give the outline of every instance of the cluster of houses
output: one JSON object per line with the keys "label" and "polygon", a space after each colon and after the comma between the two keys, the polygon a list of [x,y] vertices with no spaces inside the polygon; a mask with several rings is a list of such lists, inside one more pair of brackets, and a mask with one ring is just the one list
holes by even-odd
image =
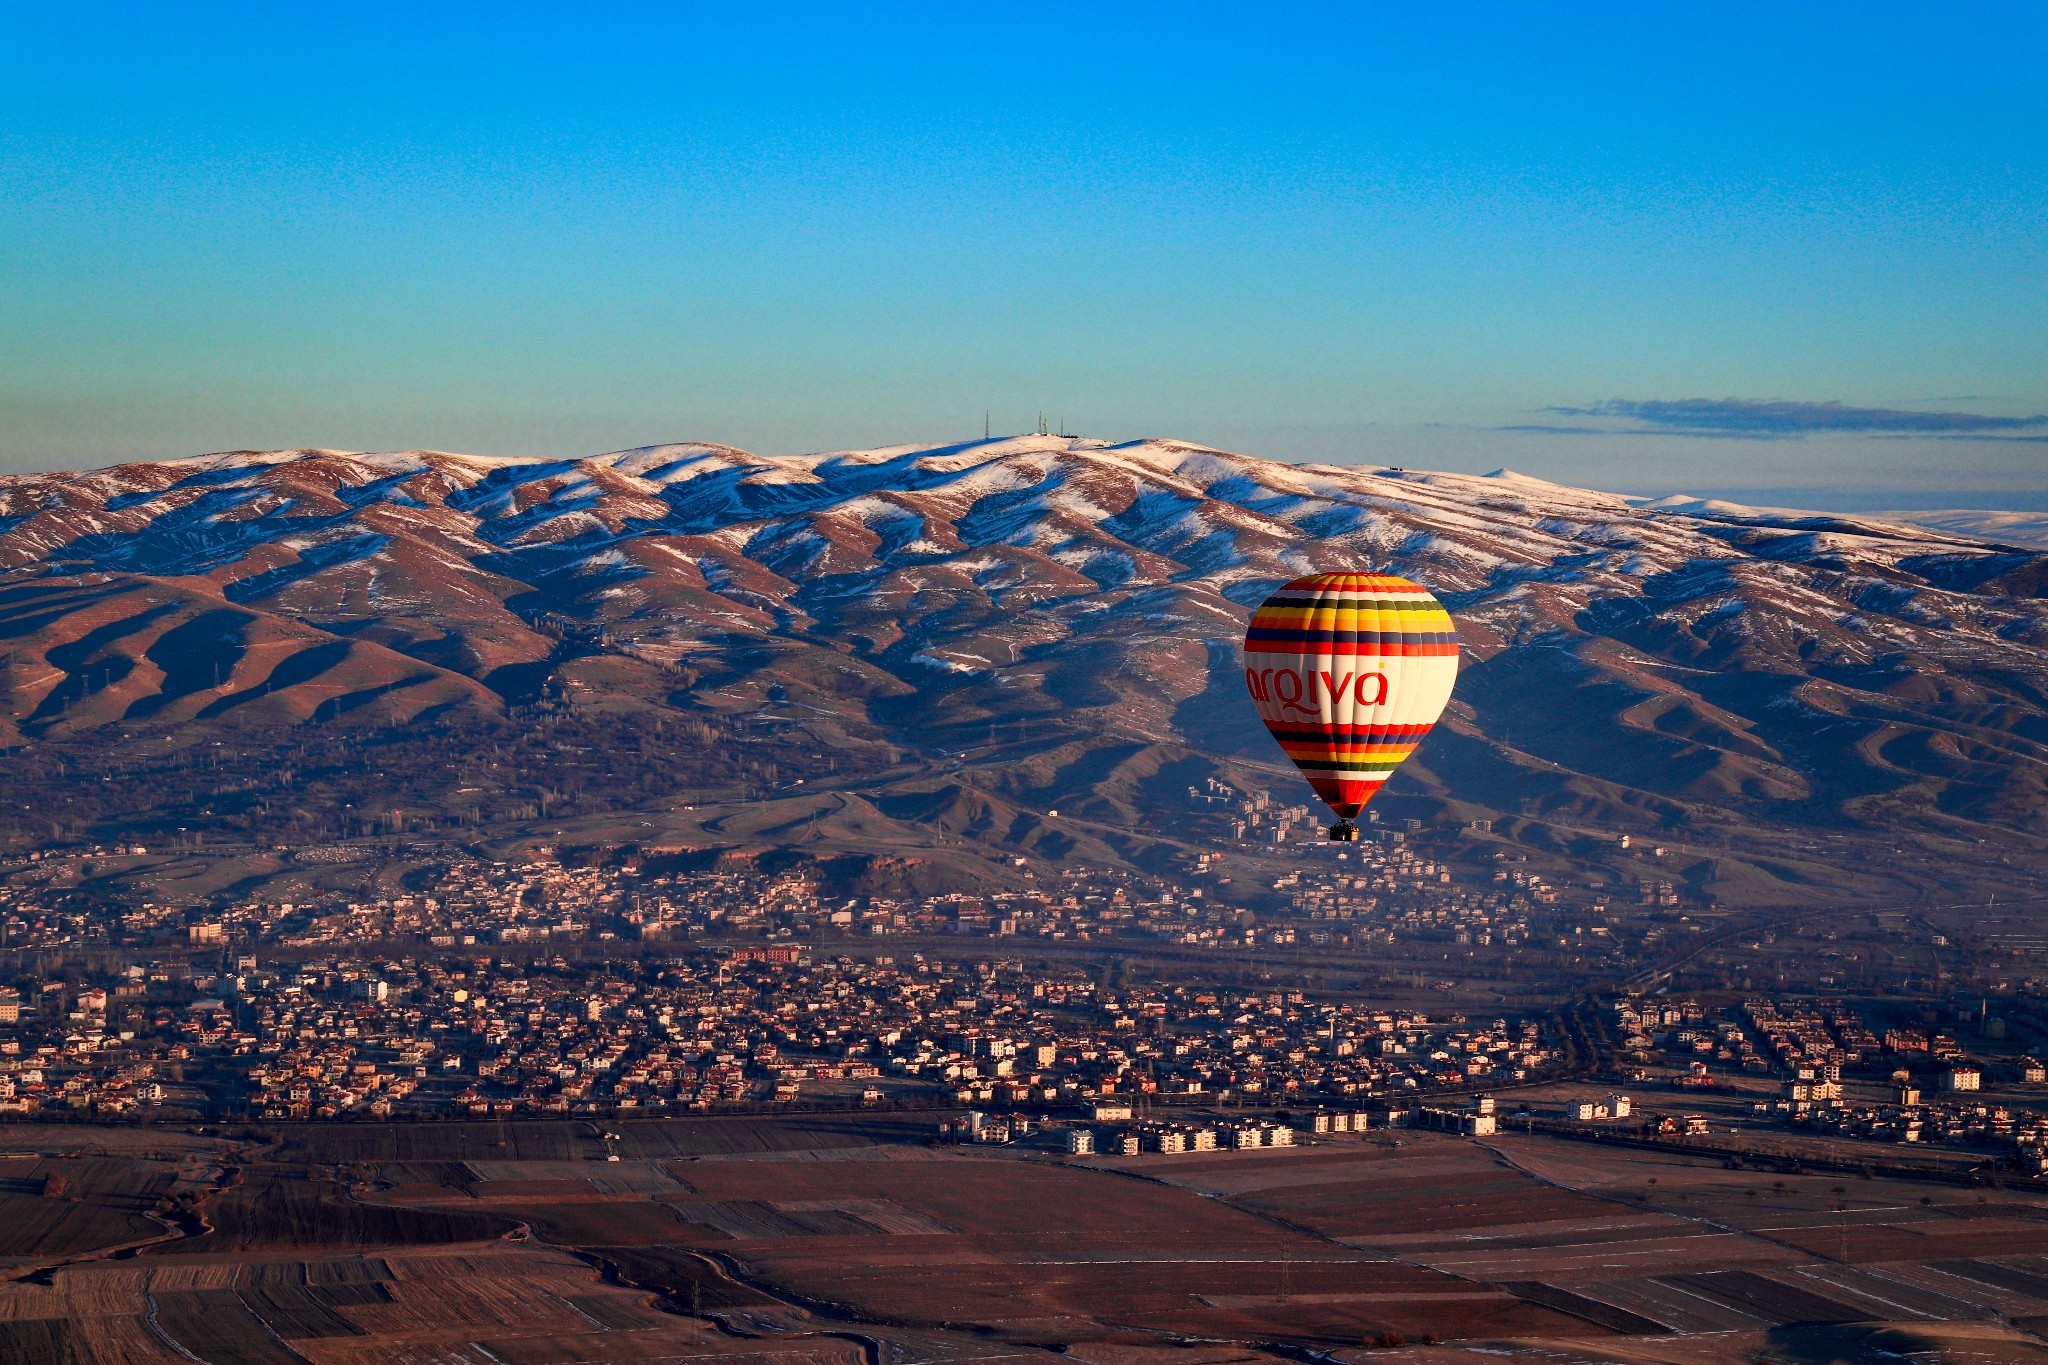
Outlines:
{"label": "cluster of houses", "polygon": [[1232,841],[1277,844],[1311,838],[1318,833],[1319,819],[1307,805],[1278,806],[1265,791],[1245,791],[1212,776],[1199,786],[1190,786],[1187,790],[1188,803],[1193,809],[1220,812],[1226,817],[1229,837]]}
{"label": "cluster of houses", "polygon": [[958,1143],[1006,1144],[1021,1141],[1040,1129],[1070,1155],[1137,1155],[1143,1153],[1174,1154],[1293,1146],[1296,1130],[1286,1122],[1251,1117],[1212,1121],[1140,1118],[1129,1104],[1096,1103],[1088,1120],[1058,1122],[1046,1117],[1035,1119],[1021,1113],[999,1116],[977,1111],[939,1123],[940,1140]]}
{"label": "cluster of houses", "polygon": [[[582,863],[542,848],[523,858],[493,860],[456,847],[419,846],[404,890],[312,891],[291,894],[194,907],[145,901],[115,913],[82,910],[57,884],[0,886],[0,949],[210,946],[337,950],[374,944],[461,950],[494,946],[623,941],[703,945],[723,942],[956,937],[1087,942],[1139,939],[1226,950],[1288,949],[1349,950],[1396,958],[1474,960],[1505,950],[1522,970],[1594,970],[1630,952],[1596,881],[1564,890],[1527,865],[1527,854],[1501,849],[1460,872],[1416,830],[1382,827],[1342,852],[1321,848],[1270,883],[1250,880],[1238,852],[1206,852],[1171,879],[1114,869],[1076,869],[1044,876],[1018,866],[1010,889],[917,893],[880,889],[918,883],[915,857],[859,894],[834,894],[805,873],[771,871],[742,858],[684,871],[677,856],[628,852]],[[1190,801],[1220,803],[1261,828],[1292,829],[1310,814],[1214,782],[1190,791]],[[287,869],[384,856],[374,849],[338,845],[272,850]]]}
{"label": "cluster of houses", "polygon": [[138,1049],[107,1029],[108,1010],[144,990],[138,975],[125,975],[112,982],[73,990],[58,982],[0,987],[0,1115],[32,1113],[45,1108],[120,1113],[164,1102],[191,1054],[189,1042],[175,1034]]}
{"label": "cluster of houses", "polygon": [[[1778,1094],[1750,1101],[1750,1117],[1841,1137],[1890,1142],[1964,1145],[2007,1150],[2021,1166],[2037,1174],[2048,1170],[2048,1114],[2017,1105],[1976,1100],[1992,1072],[2008,1084],[2026,1087],[2048,1084],[2048,1066],[2031,1057],[2011,1057],[1995,1063],[1970,1059],[1956,1038],[1930,1025],[1942,1012],[1928,1009],[1921,1023],[1896,1023],[1879,1033],[1859,1010],[1839,1000],[1754,998],[1714,1010],[1692,1000],[1634,997],[1615,1002],[1615,1018],[1630,1056],[1639,1062],[1680,1059],[1688,1064],[1679,1086],[1711,1090],[1721,1084],[1713,1068],[1776,1079]],[[1979,1034],[2003,1037],[1979,1019]]]}
{"label": "cluster of houses", "polygon": [[111,1112],[145,1103],[277,1117],[319,1117],[351,1113],[668,1111],[813,1098],[859,1102],[916,1095],[968,1103],[1080,1103],[1116,1096],[1194,1096],[1270,1104],[1302,1098],[1397,1095],[1540,1078],[1557,1061],[1541,1022],[1438,1017],[1286,991],[1201,989],[1155,983],[1113,984],[1095,970],[1026,967],[1020,960],[835,955],[773,941],[586,962],[465,952],[379,956],[304,952],[276,961],[236,950],[116,968],[103,981],[75,971],[0,995],[0,1072],[14,1112],[62,1104]]}
{"label": "cluster of houses", "polygon": [[[2001,1104],[1978,1102],[1924,1102],[1917,1088],[1903,1085],[1889,1104],[1855,1104],[1836,1099],[1808,1104],[1790,1116],[1794,1126],[1835,1136],[1887,1142],[1940,1144],[2010,1150],[2024,1169],[2033,1174],[2048,1173],[2048,1114]],[[1767,1112],[1776,1106],[1759,1106]]]}
{"label": "cluster of houses", "polygon": [[1609,903],[1592,888],[1582,888],[1569,904],[1560,905],[1560,889],[1541,874],[1513,864],[1521,856],[1496,851],[1491,879],[1455,876],[1452,866],[1407,846],[1403,832],[1382,831],[1376,841],[1362,842],[1342,865],[1304,867],[1275,881],[1275,889],[1288,894],[1290,907],[1308,920],[1311,941],[1369,944],[1515,949],[1524,961],[1540,962],[1554,957],[1583,965],[1619,957],[1625,948],[1607,917]]}
{"label": "cluster of houses", "polygon": [[[566,862],[547,849],[508,862],[435,846],[405,886],[376,893],[305,890],[292,899],[251,899],[197,908],[144,901],[116,914],[79,912],[50,888],[0,887],[0,950],[209,948],[347,952],[371,945],[431,952],[632,941],[701,949],[736,941],[777,943],[936,938],[1035,939],[1084,943],[1138,939],[1225,950],[1350,950],[1431,963],[1506,950],[1523,970],[1590,969],[1623,953],[1598,899],[1558,906],[1557,888],[1521,864],[1525,855],[1496,852],[1494,872],[1462,875],[1410,842],[1409,831],[1377,829],[1371,839],[1329,857],[1310,858],[1249,898],[1233,854],[1203,853],[1181,877],[1166,879],[1116,869],[1078,869],[1037,879],[1018,869],[1019,887],[978,892],[829,894],[810,876],[770,872],[743,860],[699,870],[676,870],[676,859],[634,854],[601,863]],[[351,846],[280,850],[287,864],[368,856]],[[1259,817],[1289,815],[1234,793]]]}
{"label": "cluster of houses", "polygon": [[[50,888],[0,888],[0,948],[46,949],[76,946],[161,946],[171,943],[340,947],[380,942],[413,942],[446,948],[579,941],[699,942],[735,938],[1018,936],[1082,942],[1132,937],[1217,947],[1393,941],[1393,930],[1468,942],[1474,925],[1487,943],[1492,918],[1511,912],[1509,898],[1492,894],[1468,913],[1462,895],[1446,897],[1449,869],[1396,852],[1387,871],[1365,866],[1349,881],[1424,895],[1420,907],[1333,895],[1327,916],[1319,891],[1294,897],[1293,913],[1253,915],[1221,891],[1232,883],[1219,854],[1203,858],[1192,877],[1177,883],[1114,869],[1079,869],[1021,889],[968,893],[828,895],[815,881],[795,873],[769,874],[749,864],[726,870],[663,872],[629,861],[616,865],[566,865],[545,851],[520,862],[487,861],[459,851],[440,851],[424,888],[377,896],[309,892],[305,900],[251,900],[201,909],[145,901],[117,914],[93,914],[58,902]],[[1326,921],[1361,919],[1377,908],[1389,924],[1372,932]],[[1297,939],[1297,920],[1311,920]]]}
{"label": "cluster of houses", "polygon": [[1490,1135],[1497,1131],[1494,1098],[1480,1094],[1457,1104],[1410,1106],[1398,1101],[1383,1104],[1375,1111],[1322,1108],[1282,1113],[1274,1117],[1255,1116],[1190,1118],[1156,1115],[1133,1103],[1107,1099],[1095,1100],[1084,1119],[1063,1119],[1019,1113],[997,1115],[976,1111],[942,1121],[937,1128],[942,1142],[1006,1144],[1023,1141],[1035,1132],[1068,1155],[1162,1155],[1291,1147],[1313,1137],[1407,1127],[1435,1129],[1472,1136]]}

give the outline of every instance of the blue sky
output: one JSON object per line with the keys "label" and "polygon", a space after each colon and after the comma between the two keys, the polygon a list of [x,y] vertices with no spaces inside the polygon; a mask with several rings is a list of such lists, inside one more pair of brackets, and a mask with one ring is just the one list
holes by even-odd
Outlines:
{"label": "blue sky", "polygon": [[2048,8],[1861,5],[754,7],[7,6],[0,30],[0,468],[72,466],[254,446],[436,447],[494,453],[583,453],[662,440],[709,438],[776,453],[950,437],[1027,428],[1041,412],[1091,436],[1177,435],[1259,454],[1527,472],[1632,491],[1804,491],[1807,502],[2031,504],[2047,487],[2048,355]]}

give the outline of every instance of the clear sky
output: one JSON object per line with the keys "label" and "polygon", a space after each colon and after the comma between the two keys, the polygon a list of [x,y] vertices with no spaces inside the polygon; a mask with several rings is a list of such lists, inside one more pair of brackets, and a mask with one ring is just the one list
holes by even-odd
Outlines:
{"label": "clear sky", "polygon": [[1047,418],[1093,436],[1174,435],[1265,455],[1523,471],[1628,491],[1804,491],[1807,503],[2048,505],[2048,6],[1951,4],[1051,5],[187,5],[0,8],[0,468],[25,469],[287,444],[565,454],[695,438],[779,453],[978,435],[987,408],[999,433]]}

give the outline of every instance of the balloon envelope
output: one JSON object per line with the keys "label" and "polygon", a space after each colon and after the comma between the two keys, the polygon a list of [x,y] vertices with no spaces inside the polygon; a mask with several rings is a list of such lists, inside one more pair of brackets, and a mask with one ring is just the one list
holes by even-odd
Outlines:
{"label": "balloon envelope", "polygon": [[1247,686],[1267,728],[1339,818],[1349,821],[1373,798],[1388,775],[1418,746],[1448,703],[1456,676],[1459,646],[1454,623],[1439,602],[1420,585],[1394,575],[1336,573],[1305,576],[1283,585],[1253,614],[1244,645]]}

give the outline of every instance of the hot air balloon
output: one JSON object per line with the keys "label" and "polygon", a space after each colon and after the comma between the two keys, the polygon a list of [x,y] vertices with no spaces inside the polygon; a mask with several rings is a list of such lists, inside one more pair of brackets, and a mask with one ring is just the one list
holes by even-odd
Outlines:
{"label": "hot air balloon", "polygon": [[1454,623],[1439,602],[1421,585],[1394,575],[1331,573],[1300,577],[1279,588],[1253,615],[1243,647],[1247,686],[1267,728],[1339,820],[1328,832],[1333,841],[1356,841],[1355,818],[1390,774],[1420,743],[1448,703],[1456,677],[1459,645]]}

